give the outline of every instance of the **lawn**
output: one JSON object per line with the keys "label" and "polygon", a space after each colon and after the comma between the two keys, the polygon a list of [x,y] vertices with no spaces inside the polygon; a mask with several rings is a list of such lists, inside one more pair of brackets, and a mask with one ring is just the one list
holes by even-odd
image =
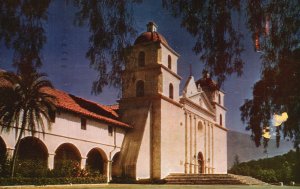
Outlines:
{"label": "lawn", "polygon": [[19,186],[9,187],[0,187],[1,188],[11,188],[32,189],[42,188],[51,189],[58,189],[62,188],[75,189],[100,189],[104,188],[123,189],[158,189],[156,188],[163,189],[213,189],[217,188],[234,189],[293,189],[295,188],[300,189],[300,186],[282,186],[284,187],[278,186],[274,186],[270,185],[266,186],[254,186],[232,185],[142,185],[136,184],[132,185],[126,184],[97,184],[95,185],[67,185],[45,186],[23,186],[17,187]]}

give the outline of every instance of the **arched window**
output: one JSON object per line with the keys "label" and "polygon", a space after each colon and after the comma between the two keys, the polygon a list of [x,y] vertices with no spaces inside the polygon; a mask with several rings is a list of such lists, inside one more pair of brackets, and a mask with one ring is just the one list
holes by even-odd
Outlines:
{"label": "arched window", "polygon": [[222,115],[220,113],[220,124],[222,127]]}
{"label": "arched window", "polygon": [[144,82],[141,80],[139,80],[136,84],[136,96],[139,97],[143,97],[144,95]]}
{"label": "arched window", "polygon": [[171,69],[172,68],[172,64],[171,57],[172,56],[168,55],[168,68]]}
{"label": "arched window", "polygon": [[203,130],[203,126],[201,122],[199,120],[198,125],[198,130],[201,131]]}
{"label": "arched window", "polygon": [[174,97],[174,91],[173,86],[170,82],[169,87],[169,98],[173,99]]}
{"label": "arched window", "polygon": [[218,102],[221,106],[221,95],[219,93],[218,98]]}
{"label": "arched window", "polygon": [[138,60],[138,64],[140,67],[144,67],[145,65],[145,54],[142,50],[140,53],[139,51]]}

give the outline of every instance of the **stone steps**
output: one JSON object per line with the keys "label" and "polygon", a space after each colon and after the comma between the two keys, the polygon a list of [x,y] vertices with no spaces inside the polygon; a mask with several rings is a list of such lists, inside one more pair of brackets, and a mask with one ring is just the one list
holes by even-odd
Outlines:
{"label": "stone steps", "polygon": [[262,181],[249,176],[244,176],[240,175],[228,174],[231,176],[235,178],[240,180],[240,181],[249,185],[267,185],[269,184]]}
{"label": "stone steps", "polygon": [[166,183],[169,184],[175,184],[196,185],[213,185],[211,184],[220,185],[262,185],[267,184],[256,179],[249,177],[242,176],[229,174],[188,174],[176,173],[172,173],[165,178]]}

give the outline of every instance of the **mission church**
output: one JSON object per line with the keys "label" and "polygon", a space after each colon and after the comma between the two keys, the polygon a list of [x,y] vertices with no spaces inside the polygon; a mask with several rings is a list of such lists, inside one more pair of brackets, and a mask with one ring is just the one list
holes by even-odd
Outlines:
{"label": "mission church", "polygon": [[[172,173],[201,174],[227,174],[227,129],[225,123],[226,108],[224,106],[224,92],[220,90],[217,84],[210,78],[208,73],[204,72],[202,78],[196,81],[192,75],[188,78],[180,95],[179,86],[182,79],[177,73],[177,61],[180,55],[172,49],[165,38],[157,32],[157,26],[152,22],[148,22],[146,31],[139,36],[131,47],[127,49],[128,54],[125,69],[122,75],[122,96],[117,105],[110,106],[90,101],[56,89],[48,89],[48,93],[54,95],[57,99],[57,111],[51,129],[46,129],[44,137],[41,132],[35,136],[30,136],[30,130],[26,132],[20,143],[19,159],[41,159],[49,169],[59,167],[62,160],[67,159],[77,161],[82,168],[89,168],[96,170],[110,178],[116,176],[124,176],[139,179],[147,178],[162,179]],[[16,142],[15,132],[3,132],[0,137],[0,153],[11,157],[15,148]],[[6,81],[0,81],[0,87],[6,87],[10,85]]]}

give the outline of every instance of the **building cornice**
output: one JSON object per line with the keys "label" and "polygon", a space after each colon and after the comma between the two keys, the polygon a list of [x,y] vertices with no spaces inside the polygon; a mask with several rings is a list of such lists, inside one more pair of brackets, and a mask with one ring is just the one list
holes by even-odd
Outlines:
{"label": "building cornice", "polygon": [[174,105],[175,105],[181,108],[184,106],[178,102],[177,102],[174,100],[159,93],[160,94],[154,95],[149,95],[142,97],[135,97],[123,98],[117,101],[120,103],[125,102],[135,102],[139,103],[137,102],[142,102],[154,100],[160,100],[162,99],[171,103]]}
{"label": "building cornice", "polygon": [[223,130],[227,132],[229,129],[226,128],[218,124],[214,124],[214,126]]}
{"label": "building cornice", "polygon": [[175,77],[180,80],[182,80],[182,77],[181,77],[177,74],[159,62],[157,63],[159,64],[152,65],[148,65],[144,67],[138,67],[138,69],[127,69],[126,71],[126,69],[122,71],[122,74],[128,74],[136,72],[141,72],[150,70],[154,70],[156,69],[158,70],[163,69],[174,76]]}
{"label": "building cornice", "polygon": [[[111,122],[103,120],[98,119],[93,117],[93,116],[86,115],[69,109],[61,107],[57,107],[60,111],[64,111],[63,112],[72,114],[77,115],[80,117],[81,117],[85,118],[90,119],[97,122],[107,124],[107,125],[111,125],[125,129],[129,129],[134,128],[130,125],[126,124],[126,126],[120,125],[119,124],[115,124]],[[118,122],[123,123],[121,122],[116,120],[114,121]],[[107,118],[110,119],[112,118]],[[123,124],[125,125],[125,123]]]}
{"label": "building cornice", "polygon": [[165,44],[160,42],[156,42],[159,43],[161,45],[163,45],[165,47],[178,57],[181,55],[179,54],[168,45]]}
{"label": "building cornice", "polygon": [[182,80],[182,77],[177,74],[161,63],[161,64],[158,65],[162,66],[160,67],[171,74],[175,77],[180,80]]}
{"label": "building cornice", "polygon": [[183,97],[180,99],[180,103],[182,104],[186,104],[197,110],[205,112],[206,114],[214,118],[215,118],[215,113],[207,110],[201,107],[200,106],[189,99],[185,97]]}
{"label": "building cornice", "polygon": [[[115,147],[121,149],[121,147],[113,145],[103,143],[89,140],[81,139],[76,138],[63,135],[56,134],[47,132],[43,132],[35,130],[36,134],[37,133],[48,135],[59,137],[68,139],[75,140],[79,141],[84,142],[95,144],[107,146],[111,147]],[[31,132],[31,130],[29,129],[25,129],[26,131]],[[17,127],[12,127],[15,129],[17,129]]]}
{"label": "building cornice", "polygon": [[213,102],[214,106],[217,106],[221,108],[226,111],[228,110],[223,106],[216,102]]}

